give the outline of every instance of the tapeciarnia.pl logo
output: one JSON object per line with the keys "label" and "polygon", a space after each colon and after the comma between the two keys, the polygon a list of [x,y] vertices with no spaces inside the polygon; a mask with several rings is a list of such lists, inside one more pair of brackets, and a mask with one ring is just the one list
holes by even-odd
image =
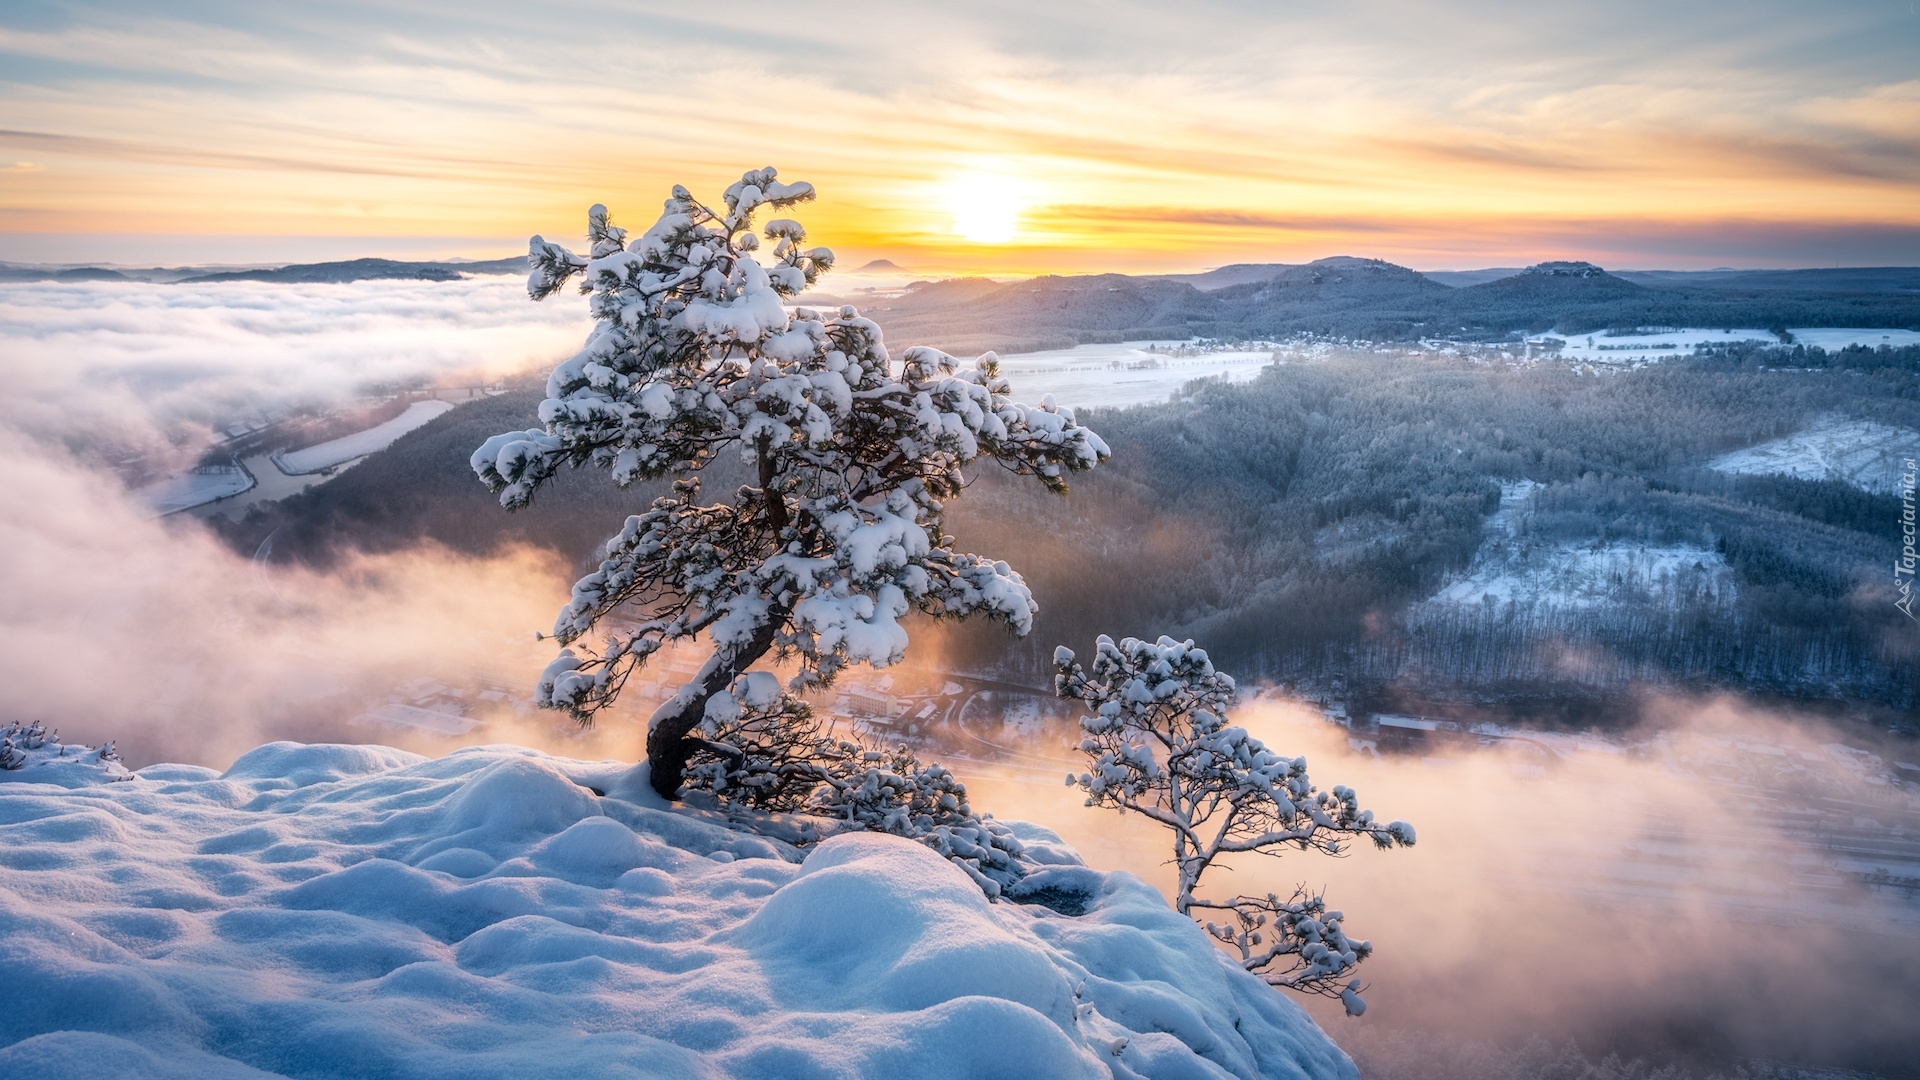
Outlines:
{"label": "tapeciarnia.pl logo", "polygon": [[1902,548],[1900,556],[1894,563],[1894,576],[1897,598],[1894,605],[1911,619],[1920,620],[1913,611],[1914,598],[1913,589],[1916,570],[1916,506],[1915,501],[1917,468],[1915,458],[1904,459],[1899,481],[1902,508],[1901,519]]}

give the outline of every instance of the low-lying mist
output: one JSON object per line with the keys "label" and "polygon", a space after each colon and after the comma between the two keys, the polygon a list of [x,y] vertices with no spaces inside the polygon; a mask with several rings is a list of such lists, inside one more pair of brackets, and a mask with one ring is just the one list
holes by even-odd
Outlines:
{"label": "low-lying mist", "polygon": [[345,723],[407,677],[466,683],[476,671],[512,684],[529,684],[550,651],[533,640],[565,596],[566,568],[541,552],[511,551],[487,558],[459,557],[434,548],[349,559],[325,573],[232,553],[190,519],[150,520],[109,467],[115,452],[178,448],[182,468],[212,436],[207,427],[236,412],[330,404],[381,387],[486,380],[528,369],[576,347],[585,322],[577,306],[530,303],[517,277],[478,277],[454,282],[377,282],[304,286],[239,282],[187,285],[130,283],[12,284],[0,287],[0,448],[10,495],[0,506],[0,680],[4,719],[40,719],[74,740],[116,739],[132,765],[167,759],[217,765],[268,737],[370,737]]}
{"label": "low-lying mist", "polygon": [[41,720],[77,740],[117,739],[131,765],[166,759],[219,766],[266,737],[346,736],[341,722],[398,680],[422,676],[456,681],[479,671],[530,683],[549,651],[533,641],[565,594],[565,569],[550,558],[519,551],[486,560],[457,557],[432,549],[353,559],[328,574],[236,556],[190,519],[151,519],[124,499],[113,478],[8,439],[1,443],[13,496],[0,506],[0,595],[0,677],[8,719]]}
{"label": "low-lying mist", "polygon": [[[1920,903],[1899,873],[1868,883],[1874,865],[1920,866],[1920,813],[1911,784],[1888,785],[1832,744],[1858,741],[1819,722],[1724,697],[1621,705],[1641,726],[1617,743],[1549,736],[1456,742],[1390,753],[1288,701],[1257,697],[1235,715],[1279,752],[1306,755],[1321,786],[1351,784],[1376,813],[1417,825],[1418,847],[1331,860],[1303,853],[1214,872],[1213,889],[1249,893],[1317,885],[1379,951],[1361,970],[1372,1008],[1359,1020],[1309,1001],[1316,1016],[1376,1077],[1482,1077],[1530,1039],[1675,1063],[1701,1074],[1752,1058],[1920,1077]],[[131,766],[166,760],[220,766],[269,738],[382,742],[439,754],[463,743],[514,741],[572,757],[636,759],[644,742],[636,708],[582,736],[564,719],[474,698],[472,733],[448,739],[353,723],[408,681],[433,680],[461,690],[494,683],[524,695],[553,649],[533,636],[549,626],[573,576],[562,558],[526,548],[469,556],[430,546],[342,558],[324,570],[234,553],[193,520],[149,518],[109,470],[73,448],[166,438],[233,405],[341,396],[370,381],[516,371],[575,345],[582,322],[574,306],[526,304],[512,278],[316,287],[232,285],[201,310],[186,287],[104,286],[1,289],[0,455],[10,492],[0,511],[0,720],[41,720],[75,742],[116,739]],[[1166,888],[1164,840],[1150,823],[1084,807],[1060,778],[1074,763],[1068,722],[1043,718],[1017,758],[995,757],[961,740],[922,756],[947,759],[969,784],[975,808],[1055,827],[1097,867],[1129,869]],[[942,636],[916,634],[913,661],[937,671]],[[242,300],[272,290],[253,315]]]}
{"label": "low-lying mist", "polygon": [[324,405],[381,385],[487,380],[522,371],[570,352],[584,336],[586,320],[578,304],[530,302],[518,276],[484,276],[449,282],[382,281],[319,285],[236,282],[160,285],[142,283],[8,284],[0,287],[0,354],[5,358],[0,382],[0,424],[40,442],[58,442],[77,449],[107,445],[136,448],[187,438],[237,411]]}
{"label": "low-lying mist", "polygon": [[[1373,940],[1378,952],[1361,969],[1371,1009],[1355,1020],[1336,1003],[1313,998],[1307,1006],[1373,1077],[1475,1077],[1554,1059],[1571,1040],[1593,1061],[1610,1052],[1706,1074],[1749,1060],[1920,1076],[1920,903],[1913,886],[1870,887],[1862,870],[1885,858],[1920,864],[1920,801],[1826,744],[1859,742],[1806,717],[1779,715],[1722,697],[1654,700],[1630,739],[1616,743],[1564,737],[1456,743],[1385,754],[1298,704],[1266,697],[1236,712],[1235,718],[1283,754],[1305,754],[1321,787],[1347,783],[1378,815],[1412,821],[1420,833],[1416,848],[1331,859],[1308,853],[1242,862],[1206,885],[1220,894],[1288,892],[1299,883],[1325,888],[1330,908],[1346,912],[1348,932]],[[1168,836],[1154,823],[1087,806],[1059,778],[1025,770],[976,776],[975,806],[1048,823],[1099,864],[1125,867],[1170,890]],[[1035,750],[1069,768],[1063,734]]]}

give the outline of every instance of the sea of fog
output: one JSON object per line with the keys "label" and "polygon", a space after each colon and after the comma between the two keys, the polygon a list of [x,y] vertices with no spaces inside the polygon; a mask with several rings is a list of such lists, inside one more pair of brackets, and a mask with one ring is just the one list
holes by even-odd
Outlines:
{"label": "sea of fog", "polygon": [[[374,384],[456,384],[537,369],[574,348],[588,327],[578,301],[528,302],[517,278],[478,278],[454,283],[0,285],[0,453],[10,493],[0,504],[0,675],[10,719],[45,721],[73,741],[119,740],[132,765],[171,761],[221,767],[270,738],[396,743],[429,754],[476,743],[519,742],[573,757],[635,758],[643,733],[630,716],[586,734],[514,706],[551,652],[535,639],[567,595],[568,567],[528,550],[474,558],[431,549],[357,557],[325,571],[242,558],[185,517],[152,518],[99,449],[184,445],[234,415],[353,397]],[[1331,861],[1304,855],[1237,868],[1230,887],[1247,893],[1321,884],[1380,953],[1365,968],[1374,1007],[1358,1022],[1322,1011],[1321,1022],[1359,1054],[1542,1038],[1720,1061],[1749,1055],[1911,1074],[1920,1058],[1920,884],[1906,881],[1920,852],[1920,806],[1897,753],[1871,763],[1847,750],[1855,734],[1730,698],[1659,703],[1636,740],[1567,744],[1474,738],[1395,753],[1295,702],[1249,705],[1243,719],[1285,753],[1306,753],[1320,782],[1354,784],[1368,807],[1419,826],[1418,848]],[[982,809],[1058,828],[1094,862],[1165,883],[1161,841],[1145,823],[1083,808],[1060,780],[1073,763],[1067,722],[1025,705],[1015,726],[982,704],[964,714],[966,735],[929,725],[930,752],[952,757]],[[1054,393],[1064,405],[1159,401],[1195,377],[1250,378],[1273,352],[1198,353],[1158,341],[1007,357],[1007,370],[1021,396]],[[355,723],[382,705],[461,700],[478,723],[459,736]],[[938,640],[927,637],[909,651],[917,665],[938,671]]]}

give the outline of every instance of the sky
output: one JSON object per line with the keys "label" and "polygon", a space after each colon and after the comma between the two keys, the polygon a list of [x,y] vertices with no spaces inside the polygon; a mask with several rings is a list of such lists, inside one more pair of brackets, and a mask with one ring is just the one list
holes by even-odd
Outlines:
{"label": "sky", "polygon": [[365,255],[499,257],[523,251],[527,234],[578,237],[588,204],[604,201],[627,226],[645,228],[674,182],[711,196],[746,169],[772,165],[821,192],[800,217],[849,266],[881,257],[927,273],[1188,271],[1237,262],[1295,262],[1339,254],[1385,258],[1422,269],[1523,265],[1548,258],[1584,258],[1615,268],[1920,264],[1920,13],[1910,0],[1614,0],[1607,4],[1493,0],[1050,1],[649,4],[593,0],[331,3],[10,0],[0,8],[0,259],[31,262],[267,263]]}

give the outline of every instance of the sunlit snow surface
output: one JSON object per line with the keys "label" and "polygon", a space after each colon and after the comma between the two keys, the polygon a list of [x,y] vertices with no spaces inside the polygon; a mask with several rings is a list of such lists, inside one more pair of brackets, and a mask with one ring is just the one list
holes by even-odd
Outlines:
{"label": "sunlit snow surface", "polygon": [[1893,493],[1899,488],[1906,461],[1920,458],[1920,432],[1865,420],[1831,419],[1789,436],[1715,458],[1709,467],[1728,473],[1789,476],[1809,480],[1839,480],[1876,493]]}
{"label": "sunlit snow surface", "polygon": [[860,833],[828,840],[798,864],[793,849],[657,803],[629,765],[557,759],[514,747],[484,747],[433,760],[386,748],[275,743],[246,754],[224,775],[192,766],[151,766],[129,781],[66,789],[1,774],[0,818],[0,1075],[47,1077],[723,1077],[1354,1077],[1354,1068],[1294,1004],[1237,969],[1138,878],[1090,871],[1049,832],[1021,827],[1044,866],[1027,880],[1066,914],[1032,903],[992,903],[954,866],[914,842]]}

